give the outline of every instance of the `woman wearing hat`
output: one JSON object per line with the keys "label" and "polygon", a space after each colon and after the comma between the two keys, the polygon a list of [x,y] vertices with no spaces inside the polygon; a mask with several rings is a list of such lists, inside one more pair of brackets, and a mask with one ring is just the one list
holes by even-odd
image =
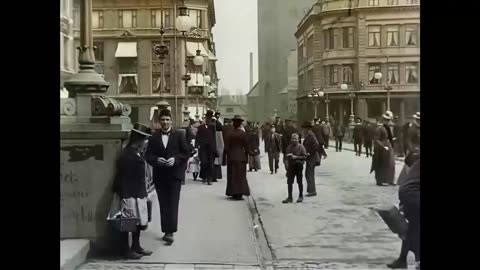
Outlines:
{"label": "woman wearing hat", "polygon": [[143,153],[146,146],[147,138],[151,136],[151,130],[146,126],[136,122],[131,132],[129,141],[127,145],[122,151],[116,164],[116,173],[113,184],[113,192],[119,196],[123,217],[132,218],[138,218],[137,230],[131,231],[132,237],[132,243],[131,248],[128,243],[129,232],[122,232],[121,247],[122,254],[128,259],[138,259],[144,256],[152,255],[151,251],[144,250],[140,245],[140,231],[146,229],[148,224],[148,218],[147,201],[148,193],[146,187],[147,165]]}
{"label": "woman wearing hat", "polygon": [[244,195],[249,197],[250,192],[246,176],[247,172],[246,168],[248,159],[249,147],[248,148],[247,134],[241,128],[243,120],[238,114],[232,118],[233,126],[232,130],[227,135],[224,150],[226,154],[227,166],[227,182],[226,195],[240,201]]}
{"label": "woman wearing hat", "polygon": [[390,114],[386,113],[382,115],[382,121],[383,125],[377,126],[375,134],[374,145],[374,151],[372,161],[371,172],[375,171],[376,184],[380,186],[385,185],[394,185],[395,165],[395,157],[392,144],[392,137],[389,125],[387,124],[390,122],[391,118]]}
{"label": "woman wearing hat", "polygon": [[247,134],[248,138],[249,152],[248,161],[249,167],[249,171],[253,171],[253,170],[257,171],[261,169],[260,160],[260,140],[257,128],[252,128]]}

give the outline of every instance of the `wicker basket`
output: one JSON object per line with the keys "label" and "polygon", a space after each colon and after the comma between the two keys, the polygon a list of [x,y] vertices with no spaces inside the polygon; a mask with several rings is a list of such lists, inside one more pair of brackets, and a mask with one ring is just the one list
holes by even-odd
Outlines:
{"label": "wicker basket", "polygon": [[108,221],[112,226],[114,229],[120,232],[133,232],[137,231],[137,224],[139,223],[139,219],[137,218],[125,218],[122,217],[114,219],[109,219]]}

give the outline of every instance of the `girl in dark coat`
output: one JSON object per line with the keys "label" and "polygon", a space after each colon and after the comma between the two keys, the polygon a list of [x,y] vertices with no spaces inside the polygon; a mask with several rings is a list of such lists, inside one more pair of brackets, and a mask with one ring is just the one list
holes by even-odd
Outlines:
{"label": "girl in dark coat", "polygon": [[259,131],[255,128],[248,133],[248,138],[249,152],[248,159],[249,167],[249,171],[253,170],[257,171],[261,169],[260,158],[260,147],[259,149],[260,144],[260,140],[258,132]]}
{"label": "girl in dark coat", "polygon": [[[128,259],[139,259],[143,256],[150,256],[152,252],[143,249],[140,245],[140,231],[147,229],[148,221],[147,198],[148,196],[146,184],[147,166],[143,153],[146,146],[147,137],[150,137],[151,132],[149,128],[141,124],[136,123],[132,130],[128,145],[122,151],[116,165],[116,173],[113,184],[113,191],[119,198],[120,202],[121,215],[130,218],[138,218],[137,230],[131,232],[132,236],[132,244],[130,248],[128,242],[129,232],[121,232],[121,247],[123,255]],[[114,215],[120,214],[116,212]]]}
{"label": "girl in dark coat", "polygon": [[374,155],[373,153],[371,172],[375,171],[375,177],[377,185],[394,185],[395,165],[395,159],[394,152],[390,138],[389,134],[388,126],[384,126],[390,121],[391,117],[387,114],[383,114],[383,119],[384,125],[377,126],[374,142]]}
{"label": "girl in dark coat", "polygon": [[231,197],[237,200],[241,200],[243,195],[249,196],[250,192],[246,176],[246,169],[249,149],[246,132],[242,130],[241,125],[243,121],[240,116],[237,115],[232,119],[233,123],[233,128],[229,132],[225,141],[225,146],[224,150],[226,154],[227,176],[227,182],[226,195]]}

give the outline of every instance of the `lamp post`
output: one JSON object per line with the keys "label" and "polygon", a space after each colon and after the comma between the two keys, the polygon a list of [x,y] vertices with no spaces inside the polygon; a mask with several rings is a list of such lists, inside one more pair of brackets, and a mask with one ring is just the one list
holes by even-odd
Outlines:
{"label": "lamp post", "polygon": [[[320,99],[326,94],[318,88],[315,88],[307,95],[309,99],[310,98],[314,106],[314,118],[318,118],[317,113],[317,107],[320,102]],[[328,108],[327,110],[327,117],[328,115]]]}
{"label": "lamp post", "polygon": [[[350,114],[349,121],[350,125],[354,123],[354,117],[355,119],[354,110],[354,103],[355,93],[352,91],[351,90],[349,94],[350,100]],[[349,86],[345,83],[344,83],[340,85],[342,91],[347,91],[348,87]]]}
{"label": "lamp post", "polygon": [[[392,89],[392,88],[389,84],[389,80],[388,75],[386,79],[386,83],[383,89],[387,91],[387,110],[390,111],[390,92]],[[376,72],[374,75],[375,79],[379,80],[382,79],[383,75],[381,72]],[[388,74],[389,57],[385,56],[387,61],[386,63],[387,69],[387,76]]]}
{"label": "lamp post", "polygon": [[156,104],[159,110],[159,112],[163,109],[167,109],[171,105],[165,100],[164,93],[166,92],[165,87],[166,84],[165,79],[165,60],[169,53],[168,47],[164,41],[164,37],[165,29],[163,23],[163,15],[164,17],[163,10],[163,0],[160,3],[161,20],[160,31],[159,29],[160,35],[160,44],[155,44],[154,49],[155,54],[156,54],[160,61],[161,72],[160,77],[160,83],[158,87],[160,97],[163,99]]}

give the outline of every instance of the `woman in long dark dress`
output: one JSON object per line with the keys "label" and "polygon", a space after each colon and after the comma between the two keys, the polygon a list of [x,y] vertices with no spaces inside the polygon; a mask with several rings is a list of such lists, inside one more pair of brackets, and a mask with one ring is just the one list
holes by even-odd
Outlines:
{"label": "woman in long dark dress", "polygon": [[233,124],[233,128],[229,132],[225,141],[225,146],[224,150],[226,154],[227,176],[227,182],[226,195],[240,201],[243,196],[249,196],[250,192],[246,176],[247,172],[246,165],[247,167],[248,154],[249,150],[247,136],[246,132],[241,128],[241,124],[243,121],[240,116],[236,115],[232,120]]}
{"label": "woman in long dark dress", "polygon": [[374,153],[372,159],[372,163],[371,172],[375,171],[376,184],[380,186],[385,185],[394,185],[395,165],[395,156],[390,137],[391,131],[386,129],[389,128],[388,123],[391,119],[391,116],[387,114],[382,115],[383,125],[379,125],[376,130],[374,141]]}
{"label": "woman in long dark dress", "polygon": [[132,236],[132,244],[130,248],[128,241],[129,232],[122,232],[121,235],[120,248],[123,256],[128,259],[139,259],[143,256],[148,256],[153,253],[142,248],[140,244],[140,232],[148,227],[148,218],[147,201],[148,195],[146,183],[147,169],[147,164],[143,154],[146,144],[147,138],[151,136],[150,128],[137,122],[133,127],[128,145],[123,149],[116,164],[116,173],[113,184],[113,188],[114,196],[118,196],[119,205],[114,207],[121,211],[117,213],[112,213],[113,217],[120,215],[127,218],[138,218],[137,229],[131,232]]}
{"label": "woman in long dark dress", "polygon": [[253,171],[253,170],[257,171],[261,169],[260,160],[260,140],[257,128],[253,128],[248,134],[248,139],[249,153],[248,157],[249,171]]}

